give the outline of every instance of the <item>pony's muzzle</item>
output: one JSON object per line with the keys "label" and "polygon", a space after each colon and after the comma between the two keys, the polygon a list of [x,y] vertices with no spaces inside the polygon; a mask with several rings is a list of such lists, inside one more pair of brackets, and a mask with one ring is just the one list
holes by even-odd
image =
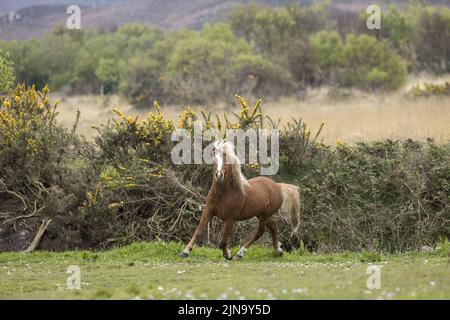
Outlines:
{"label": "pony's muzzle", "polygon": [[215,180],[220,183],[222,182],[224,178],[224,174],[220,171],[217,171],[215,175]]}

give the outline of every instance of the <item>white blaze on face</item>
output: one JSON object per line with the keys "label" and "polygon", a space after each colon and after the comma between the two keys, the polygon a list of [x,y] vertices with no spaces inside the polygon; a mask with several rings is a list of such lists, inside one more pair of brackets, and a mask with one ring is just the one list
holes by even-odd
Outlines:
{"label": "white blaze on face", "polygon": [[221,172],[222,171],[223,161],[222,155],[223,154],[219,153],[216,155],[217,167],[217,172]]}

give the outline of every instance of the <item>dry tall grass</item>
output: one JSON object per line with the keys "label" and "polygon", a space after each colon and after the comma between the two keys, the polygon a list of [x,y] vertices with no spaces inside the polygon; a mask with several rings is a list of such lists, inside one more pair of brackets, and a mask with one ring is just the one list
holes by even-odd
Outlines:
{"label": "dry tall grass", "polygon": [[322,135],[326,144],[333,144],[339,140],[347,142],[354,142],[376,140],[385,138],[398,139],[410,138],[419,140],[423,140],[430,137],[439,142],[450,141],[450,97],[438,97],[414,99],[410,99],[397,95],[374,96],[358,100],[354,99],[336,102],[330,101],[308,101],[304,102],[288,101],[281,102],[268,110],[269,114],[287,121],[292,116],[300,116],[313,130],[319,127],[321,123],[325,122],[324,130]]}
{"label": "dry tall grass", "polygon": [[[338,141],[352,142],[376,140],[385,138],[398,139],[405,139],[410,138],[418,140],[433,138],[438,142],[450,142],[450,97],[410,98],[405,94],[412,86],[426,82],[432,82],[437,83],[450,80],[450,76],[433,79],[421,76],[410,80],[403,90],[396,93],[384,94],[370,94],[352,91],[351,98],[334,99],[330,97],[328,88],[315,89],[308,92],[306,100],[284,99],[276,101],[263,101],[263,110],[275,119],[280,118],[284,123],[292,117],[296,118],[301,117],[310,127],[314,131],[325,121],[323,134],[324,142],[328,144],[334,144]],[[59,119],[64,125],[73,126],[77,108],[82,112],[79,127],[80,132],[87,136],[92,136],[95,132],[90,125],[101,123],[113,115],[111,111],[114,106],[128,114],[145,116],[148,110],[135,110],[125,101],[117,96],[106,97],[94,96],[83,96],[63,97],[54,93],[54,98],[62,100]],[[164,110],[165,115],[176,120],[177,115],[182,108],[178,106],[165,106]],[[230,107],[221,106],[216,108],[216,112],[226,112],[230,113],[237,110]],[[192,107],[198,111],[202,107]]]}

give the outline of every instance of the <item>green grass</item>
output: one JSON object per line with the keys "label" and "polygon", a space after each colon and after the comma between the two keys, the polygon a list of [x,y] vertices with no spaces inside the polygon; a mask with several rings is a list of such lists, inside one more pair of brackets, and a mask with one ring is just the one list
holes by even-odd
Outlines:
{"label": "green grass", "polygon": [[[125,247],[103,252],[92,252],[84,251],[59,253],[37,252],[31,254],[13,253],[0,253],[0,299],[228,299],[450,299],[450,273],[449,246],[445,243],[431,253],[411,252],[399,255],[390,255],[370,252],[354,253],[347,252],[329,255],[312,254],[304,250],[293,252],[277,258],[269,247],[253,246],[242,261],[224,261],[218,249],[196,247],[187,260],[177,257],[184,244],[172,243],[136,243]],[[367,290],[367,268],[370,264],[381,265],[381,289]],[[78,265],[81,271],[81,290],[70,290],[66,288],[67,268],[71,265]]]}

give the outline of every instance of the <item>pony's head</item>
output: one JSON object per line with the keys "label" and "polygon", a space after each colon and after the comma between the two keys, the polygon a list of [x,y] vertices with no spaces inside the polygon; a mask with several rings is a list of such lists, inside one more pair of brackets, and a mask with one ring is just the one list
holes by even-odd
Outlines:
{"label": "pony's head", "polygon": [[215,182],[219,183],[223,183],[225,181],[229,181],[236,186],[242,191],[244,191],[244,189],[248,184],[246,178],[242,175],[240,167],[240,162],[238,157],[235,153],[233,144],[231,142],[221,141],[222,142],[216,141],[214,144],[214,178]]}
{"label": "pony's head", "polygon": [[229,160],[230,150],[233,154],[232,145],[224,141],[216,141],[214,144],[214,178],[217,183],[222,183],[227,176],[228,178],[230,171],[230,162]]}

